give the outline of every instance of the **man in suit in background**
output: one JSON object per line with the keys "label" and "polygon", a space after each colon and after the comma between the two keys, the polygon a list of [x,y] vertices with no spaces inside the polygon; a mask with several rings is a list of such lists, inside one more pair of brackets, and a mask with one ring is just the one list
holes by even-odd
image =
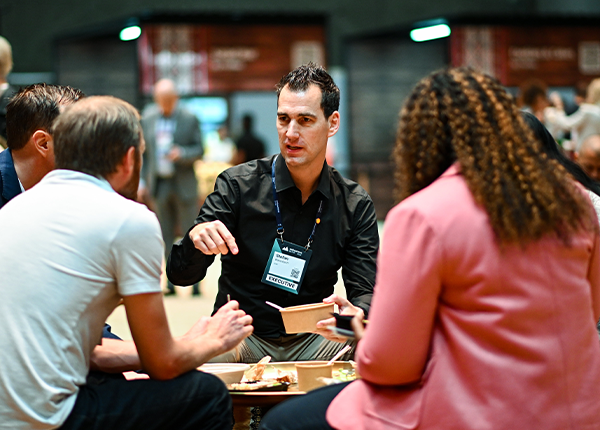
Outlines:
{"label": "man in suit in background", "polygon": [[53,138],[51,132],[52,125],[62,108],[75,102],[85,95],[79,90],[66,86],[49,85],[41,83],[28,86],[17,93],[11,100],[7,108],[8,149],[0,153],[0,209],[10,200],[22,192],[34,186],[49,172],[54,168]]}
{"label": "man in suit in background", "polygon": [[[179,98],[175,83],[168,79],[162,79],[155,83],[154,96],[156,107],[147,112],[142,119],[142,125],[147,147],[144,157],[142,177],[145,182],[145,189],[142,193],[151,198],[160,223],[167,257],[177,235],[184,233],[182,227],[192,223],[198,214],[197,181],[193,166],[194,162],[202,157],[203,151],[199,120],[192,114],[178,104]],[[174,286],[169,281],[167,295],[175,294]],[[193,295],[200,295],[199,285],[195,284],[193,288]]]}

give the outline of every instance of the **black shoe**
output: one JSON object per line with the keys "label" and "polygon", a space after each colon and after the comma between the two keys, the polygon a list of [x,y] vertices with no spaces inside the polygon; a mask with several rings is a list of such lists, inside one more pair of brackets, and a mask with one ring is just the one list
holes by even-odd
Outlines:
{"label": "black shoe", "polygon": [[192,286],[193,290],[192,292],[192,296],[196,296],[197,297],[201,296],[201,293],[200,288],[198,283],[197,283]]}

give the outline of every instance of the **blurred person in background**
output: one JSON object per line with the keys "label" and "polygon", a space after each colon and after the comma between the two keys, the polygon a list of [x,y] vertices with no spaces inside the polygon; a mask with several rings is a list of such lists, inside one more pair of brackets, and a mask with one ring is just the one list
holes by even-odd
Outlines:
{"label": "blurred person in background", "polygon": [[263,158],[265,155],[265,151],[264,142],[255,135],[253,131],[253,117],[249,114],[245,114],[242,119],[242,135],[235,141],[236,149],[232,164],[237,165],[251,160]]}
{"label": "blurred person in background", "polygon": [[6,143],[7,138],[6,129],[6,109],[9,101],[12,96],[18,89],[7,82],[7,77],[13,66],[12,49],[10,44],[4,37],[0,36],[0,151],[7,146]]}
{"label": "blurred person in background", "polygon": [[[142,119],[142,125],[147,147],[144,157],[142,180],[143,186],[139,194],[142,200],[150,198],[160,223],[165,246],[165,260],[177,236],[181,235],[185,227],[195,219],[198,214],[198,184],[194,169],[194,162],[202,158],[203,150],[199,119],[180,105],[179,98],[175,83],[169,79],[161,79],[155,83],[154,94],[155,108],[149,109]],[[175,295],[174,285],[169,280],[166,295]],[[201,295],[199,286],[196,282],[193,286],[193,295]]]}
{"label": "blurred person in background", "polygon": [[549,103],[547,93],[547,85],[538,79],[531,79],[522,84],[519,89],[519,94],[517,99],[522,110],[531,113],[537,117],[540,121],[545,122],[544,115],[545,108],[549,106]]}
{"label": "blurred person in background", "polygon": [[[584,164],[575,162],[565,155],[562,149],[557,143],[551,134],[541,122],[533,115],[523,111],[523,117],[540,143],[543,151],[551,158],[559,162],[574,179],[586,188],[600,222],[600,182],[598,182],[600,178],[600,136],[596,136],[595,142],[591,146],[591,154],[584,152],[584,161],[589,164],[587,170]],[[586,142],[595,137],[591,136]]]}
{"label": "blurred person in background", "polygon": [[574,87],[574,94],[573,103],[569,106],[565,106],[565,113],[568,115],[575,113],[583,103],[585,103],[587,95],[587,90],[590,83],[589,81],[578,81]]}
{"label": "blurred person in background", "polygon": [[600,78],[592,81],[588,87],[585,103],[582,103],[577,111],[571,115],[567,116],[564,109],[561,97],[553,97],[553,101],[554,107],[550,107],[545,110],[545,123],[550,127],[559,129],[565,131],[570,131],[571,135],[571,139],[575,142],[575,153],[579,151],[585,139],[592,135],[600,134]]}
{"label": "blurred person in background", "polygon": [[447,69],[431,74],[416,85],[402,109],[395,151],[397,188],[401,202],[387,214],[378,262],[377,281],[368,326],[362,330],[362,315],[356,315],[352,323],[359,342],[356,355],[357,371],[362,377],[353,382],[325,387],[278,405],[261,422],[261,429],[297,429],[380,430],[392,428],[415,429],[541,429],[552,430],[598,428],[600,421],[600,345],[595,325],[600,315],[600,239],[597,219],[584,192],[571,180],[562,166],[545,154],[510,96],[497,80],[469,69]]}
{"label": "blurred person in background", "polygon": [[[163,244],[157,218],[146,207],[133,201],[137,196],[144,143],[137,111],[129,104],[113,97],[88,97],[66,108],[53,125],[57,169],[47,174],[36,187],[14,199],[0,211],[0,224],[8,228],[0,229],[0,244],[6,251],[0,260],[1,283],[0,323],[4,329],[0,342],[3,358],[0,362],[0,426],[14,430],[59,428],[64,429],[194,429],[201,428],[219,430],[232,426],[231,397],[219,378],[194,370],[212,357],[231,349],[252,332],[251,317],[239,310],[237,302],[230,301],[211,318],[203,317],[182,337],[173,338],[168,327],[160,285]],[[135,345],[115,361],[129,361],[129,354],[139,354],[139,364],[152,379],[128,381],[123,378],[86,378],[91,356],[99,343],[104,321],[122,299]],[[130,347],[133,342],[118,342]]]}
{"label": "blurred person in background", "polygon": [[205,141],[204,148],[204,155],[203,160],[207,163],[216,163],[223,164],[223,170],[231,165],[235,149],[235,145],[233,141],[229,136],[229,131],[226,124],[221,124],[216,130],[208,134]]}
{"label": "blurred person in background", "polygon": [[600,181],[600,135],[597,134],[588,136],[583,142],[579,150],[576,154],[576,161],[590,177],[596,181]]}

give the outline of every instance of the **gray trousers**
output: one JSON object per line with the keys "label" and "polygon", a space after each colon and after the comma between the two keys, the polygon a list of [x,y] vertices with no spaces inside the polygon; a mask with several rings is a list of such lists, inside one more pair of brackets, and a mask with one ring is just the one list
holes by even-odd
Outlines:
{"label": "gray trousers", "polygon": [[327,361],[347,345],[352,345],[351,349],[338,359],[344,361],[353,359],[356,345],[356,341],[350,340],[344,343],[334,342],[326,339],[320,335],[312,333],[301,333],[272,339],[267,339],[252,335],[247,338],[235,349],[212,359],[211,362],[232,362],[255,363],[267,355],[271,356],[273,362],[323,360]]}
{"label": "gray trousers", "polygon": [[189,199],[182,199],[176,188],[174,181],[169,178],[159,178],[157,181],[157,186],[155,198],[156,213],[160,224],[164,242],[165,242],[165,257],[167,257],[171,250],[177,234],[184,234],[193,223],[199,212],[198,203],[198,199],[193,197]]}

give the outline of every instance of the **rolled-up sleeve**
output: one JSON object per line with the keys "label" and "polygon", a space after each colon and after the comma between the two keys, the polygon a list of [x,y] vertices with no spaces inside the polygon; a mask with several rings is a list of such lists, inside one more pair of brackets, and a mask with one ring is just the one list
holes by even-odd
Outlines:
{"label": "rolled-up sleeve", "polygon": [[377,252],[379,247],[379,239],[377,221],[374,205],[369,196],[365,195],[358,205],[354,215],[353,222],[352,235],[347,243],[345,257],[342,267],[342,275],[348,299],[354,305],[363,309],[366,315],[369,313],[375,282]]}
{"label": "rolled-up sleeve", "polygon": [[168,258],[166,272],[169,279],[174,285],[191,285],[202,280],[206,275],[207,269],[215,260],[215,255],[205,255],[195,247],[189,235],[190,231],[198,224],[211,221],[220,220],[227,227],[230,232],[234,232],[236,221],[235,209],[239,202],[239,191],[230,180],[225,171],[216,180],[214,192],[208,196],[194,224],[186,233],[180,241],[174,244]]}

